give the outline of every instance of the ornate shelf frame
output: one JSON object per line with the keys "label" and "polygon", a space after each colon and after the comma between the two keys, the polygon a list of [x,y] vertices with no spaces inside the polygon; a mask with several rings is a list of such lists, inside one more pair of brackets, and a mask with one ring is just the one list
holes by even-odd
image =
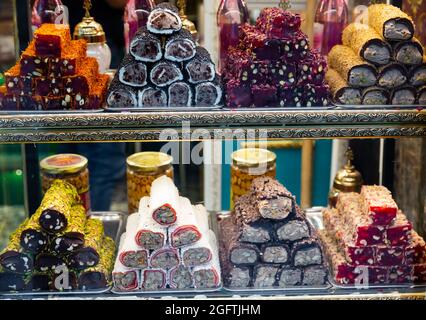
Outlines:
{"label": "ornate shelf frame", "polygon": [[[233,110],[162,112],[129,112],[117,113],[113,112],[93,113],[51,113],[0,115],[0,143],[25,143],[70,142],[85,141],[89,142],[106,141],[132,141],[165,140],[161,134],[166,129],[172,130],[174,139],[185,139],[185,133],[192,133],[196,129],[206,129],[212,139],[216,132],[219,136],[225,132],[234,134],[237,129],[240,135],[253,134],[257,137],[267,137],[268,139],[337,138],[426,137],[426,110],[342,110],[336,109],[332,110],[306,111],[254,109],[252,111],[242,110]],[[235,137],[231,135],[224,138],[227,139]],[[183,128],[183,124],[190,127]]]}

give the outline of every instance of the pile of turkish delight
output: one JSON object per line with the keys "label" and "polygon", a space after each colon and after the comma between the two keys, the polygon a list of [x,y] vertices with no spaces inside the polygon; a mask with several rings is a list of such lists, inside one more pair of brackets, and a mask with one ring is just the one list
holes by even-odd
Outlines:
{"label": "pile of turkish delight", "polygon": [[341,193],[338,197],[336,209],[327,209],[323,211],[324,229],[321,234],[334,275],[336,283],[343,284],[374,285],[383,284],[395,284],[426,281],[426,245],[423,239],[412,229],[412,225],[398,208],[389,190],[382,186],[363,186],[360,194],[356,193]]}
{"label": "pile of turkish delight", "polygon": [[324,106],[328,105],[328,86],[323,82],[327,66],[325,59],[315,51],[309,48],[308,37],[300,30],[301,20],[300,16],[280,8],[265,8],[261,13],[255,25],[246,24],[240,27],[240,42],[238,46],[229,49],[228,56],[222,74],[226,91],[226,103],[228,107],[297,107]]}
{"label": "pile of turkish delight", "polygon": [[114,288],[119,291],[177,289],[208,289],[220,287],[221,282],[218,249],[215,235],[209,228],[208,213],[202,205],[193,206],[189,199],[179,196],[179,192],[171,179],[163,175],[152,183],[150,197],[141,198],[139,211],[129,216],[125,233],[122,237],[113,273]]}
{"label": "pile of turkish delight", "polygon": [[182,22],[176,7],[168,3],[163,3],[155,7],[148,17],[147,26],[139,29],[131,43],[129,53],[122,62],[108,92],[107,102],[110,108],[147,108],[167,107],[214,106],[219,105],[222,100],[222,90],[220,82],[216,74],[215,66],[207,50],[195,43],[190,32],[182,27]]}
{"label": "pile of turkish delight", "polygon": [[221,233],[220,244],[221,262],[225,286],[232,288],[245,288],[249,287],[260,288],[288,287],[299,286],[321,286],[327,283],[327,269],[324,259],[322,247],[316,232],[296,203],[293,195],[282,185],[277,181],[268,177],[261,177],[254,180],[251,186],[251,191],[237,200],[232,216],[222,219],[219,224]]}
{"label": "pile of turkish delight", "polygon": [[85,40],[71,40],[69,25],[43,24],[34,34],[34,38],[22,54],[20,59],[15,66],[5,72],[5,86],[0,87],[0,110],[64,110],[87,109],[97,109],[102,107],[109,82],[109,76],[98,73],[98,64],[96,59],[86,56],[87,45]]}

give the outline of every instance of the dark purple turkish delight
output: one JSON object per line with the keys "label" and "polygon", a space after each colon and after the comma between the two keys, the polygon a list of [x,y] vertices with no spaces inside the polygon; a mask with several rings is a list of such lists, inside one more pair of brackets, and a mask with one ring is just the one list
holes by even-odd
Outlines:
{"label": "dark purple turkish delight", "polygon": [[135,61],[128,55],[122,62],[119,68],[118,73],[118,78],[123,84],[135,87],[144,87],[147,83],[148,77],[148,73],[146,65],[142,62]]}
{"label": "dark purple turkish delight", "polygon": [[14,291],[12,292],[20,291],[24,290],[26,285],[24,279],[24,275],[8,272],[0,272],[0,291],[3,292]]}
{"label": "dark purple turkish delight", "polygon": [[191,106],[192,102],[192,89],[187,83],[183,82],[176,82],[172,84],[171,84],[168,89],[168,98],[169,96],[168,105],[170,107],[187,107]]}
{"label": "dark purple turkish delight", "polygon": [[42,98],[38,96],[28,95],[22,95],[18,97],[19,103],[19,109],[21,110],[30,111],[39,110],[43,110],[43,103]]}
{"label": "dark purple turkish delight", "polygon": [[170,38],[167,42],[165,46],[165,51],[164,55],[165,59],[172,61],[179,62],[186,61],[191,59],[195,56],[196,52],[196,45],[193,40],[191,33],[185,29],[181,29],[178,33]]}
{"label": "dark purple turkish delight", "polygon": [[19,101],[18,96],[11,94],[4,94],[2,101],[2,108],[3,110],[14,111],[19,110]]}
{"label": "dark purple turkish delight", "polygon": [[288,62],[298,62],[306,58],[311,51],[309,49],[309,43],[307,35],[302,32],[303,31],[299,31],[288,37],[284,38],[280,40],[281,44],[281,58]]}
{"label": "dark purple turkish delight", "polygon": [[79,93],[83,95],[88,95],[90,92],[96,80],[99,76],[99,68],[98,63],[96,59],[92,57],[88,57],[83,59],[80,65],[78,65],[77,70],[74,76],[63,78],[64,88],[64,93],[69,94],[74,94],[74,95]]}
{"label": "dark purple turkish delight", "polygon": [[248,75],[250,67],[253,60],[247,51],[243,50],[233,47],[228,50],[225,63],[225,67],[222,71],[222,76],[225,81],[232,81],[230,80],[239,81],[242,83],[247,83],[249,79],[248,80]]}
{"label": "dark purple turkish delight", "polygon": [[286,88],[291,87],[296,84],[297,80],[297,70],[295,64],[287,63],[280,60],[272,62],[272,66],[270,68],[269,73],[269,77],[273,85]]}
{"label": "dark purple turkish delight", "polygon": [[211,59],[210,55],[207,50],[202,47],[196,47],[196,54],[193,59],[192,59],[186,64],[185,68],[187,72],[189,82],[194,84],[206,81],[212,81],[215,77],[215,66]]}
{"label": "dark purple turkish delight", "polygon": [[159,61],[162,57],[161,43],[159,39],[155,36],[148,32],[148,31],[144,26],[138,30],[130,44],[129,52],[137,61],[150,62],[154,62]]}
{"label": "dark purple turkish delight", "polygon": [[145,88],[139,91],[139,106],[142,107],[163,107],[167,106],[167,95],[165,91],[159,88],[147,87],[145,87]]}
{"label": "dark purple turkish delight", "polygon": [[310,51],[308,55],[303,60],[299,62],[298,67],[298,84],[312,84],[321,85],[323,84],[326,71],[327,67],[327,63],[324,57],[319,54],[315,51]]}
{"label": "dark purple turkish delight", "polygon": [[211,82],[205,82],[195,85],[195,106],[216,106],[220,104],[222,100],[223,91],[220,82],[218,80]]}
{"label": "dark purple turkish delight", "polygon": [[[63,94],[64,88],[64,84],[61,78],[45,78],[41,77],[35,79],[34,92],[37,95],[42,96],[46,96],[50,95],[55,96],[59,96]],[[69,77],[67,80],[70,79]]]}
{"label": "dark purple turkish delight", "polygon": [[155,34],[171,34],[182,29],[182,22],[176,7],[168,3],[161,3],[154,8],[148,16],[147,27],[149,31]]}
{"label": "dark purple turkish delight", "polygon": [[164,87],[169,85],[174,82],[183,80],[183,76],[181,71],[177,64],[171,62],[167,62],[166,61],[155,64],[150,73],[150,79],[153,84],[159,87]]}
{"label": "dark purple turkish delight", "polygon": [[245,24],[240,27],[240,45],[252,53],[252,57],[258,60],[275,60],[279,59],[281,54],[280,52],[281,42],[275,39],[268,39],[266,35],[255,27],[249,24]]}
{"label": "dark purple turkish delight", "polygon": [[108,91],[107,98],[107,103],[109,107],[114,108],[129,108],[138,107],[138,94],[133,88],[124,86],[116,77],[112,82]]}
{"label": "dark purple turkish delight", "polygon": [[31,94],[32,90],[32,78],[28,76],[20,76],[20,68],[19,63],[13,67],[4,73],[5,77],[5,83],[8,93],[17,95],[26,94]]}
{"label": "dark purple turkish delight", "polygon": [[72,109],[73,103],[73,98],[71,95],[67,94],[63,96],[51,96],[43,97],[43,105],[45,110],[67,110]]}
{"label": "dark purple turkish delight", "polygon": [[303,106],[309,107],[316,106],[326,106],[330,104],[330,101],[329,86],[325,84],[319,85],[308,84],[304,86],[304,94],[302,97],[302,102]]}
{"label": "dark purple turkish delight", "polygon": [[247,108],[252,106],[252,100],[251,89],[248,84],[244,84],[237,80],[231,79],[226,84],[226,96],[227,106],[233,108]]}
{"label": "dark purple turkish delight", "polygon": [[29,46],[22,54],[20,61],[20,69],[21,75],[36,76],[34,77],[48,76],[49,58],[41,58],[35,55],[35,51],[34,44],[32,41]]}
{"label": "dark purple turkish delight", "polygon": [[275,7],[273,8],[266,8],[262,10],[256,22],[257,28],[267,35],[268,38],[280,39],[285,38],[291,36],[296,32],[300,30],[301,22],[301,18],[299,14],[295,14],[280,8]]}
{"label": "dark purple turkish delight", "polygon": [[276,105],[277,101],[277,88],[274,86],[266,84],[259,84],[255,85],[252,85],[251,88],[253,100],[253,103],[255,107],[265,107],[269,106],[272,107]]}
{"label": "dark purple turkish delight", "polygon": [[60,257],[53,254],[47,253],[42,253],[37,256],[35,260],[34,265],[35,270],[39,271],[44,272],[54,271],[61,267],[66,267],[66,264],[64,260]]}

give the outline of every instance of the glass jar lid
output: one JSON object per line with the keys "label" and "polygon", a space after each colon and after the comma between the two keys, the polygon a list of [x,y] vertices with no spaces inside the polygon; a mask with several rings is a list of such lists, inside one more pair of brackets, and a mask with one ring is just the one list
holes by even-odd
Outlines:
{"label": "glass jar lid", "polygon": [[173,161],[173,157],[165,153],[159,152],[140,152],[132,155],[127,158],[127,164],[130,169],[137,171],[149,172],[153,172],[166,169],[171,165]]}
{"label": "glass jar lid", "polygon": [[87,168],[88,162],[87,158],[83,156],[76,154],[57,154],[43,159],[40,163],[41,170],[49,174],[70,174],[77,173]]}
{"label": "glass jar lid", "polygon": [[234,166],[250,168],[256,167],[262,164],[266,164],[268,168],[275,165],[276,158],[276,154],[266,149],[256,148],[243,148],[245,149],[240,149],[236,151],[231,154],[232,161]]}

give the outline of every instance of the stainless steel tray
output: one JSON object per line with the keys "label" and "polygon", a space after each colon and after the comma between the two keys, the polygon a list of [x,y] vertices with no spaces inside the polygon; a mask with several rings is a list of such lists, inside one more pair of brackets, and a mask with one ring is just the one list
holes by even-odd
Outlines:
{"label": "stainless steel tray", "polygon": [[[115,240],[116,245],[118,246],[121,234],[124,232],[125,224],[126,226],[127,215],[123,213],[119,212],[92,212],[90,216],[102,221],[104,226],[105,234]],[[79,295],[90,295],[101,294],[109,292],[112,286],[108,286],[108,287],[100,289],[92,290],[80,290],[58,291],[30,291],[10,292],[6,292],[0,293],[0,296],[13,297],[43,296],[72,295],[72,296]]]}
{"label": "stainless steel tray", "polygon": [[53,114],[63,114],[67,115],[74,114],[85,114],[100,113],[104,112],[104,109],[90,109],[86,110],[0,110],[0,115],[18,115],[20,114],[27,115],[36,114],[34,115]]}
{"label": "stainless steel tray", "polygon": [[230,111],[235,111],[233,110],[252,112],[257,110],[272,111],[282,111],[280,112],[287,111],[321,111],[334,109],[337,107],[334,105],[330,105],[328,106],[320,106],[302,107],[304,106],[298,107],[262,107],[240,108],[234,108],[224,107],[223,110]]}
{"label": "stainless steel tray", "polygon": [[139,112],[188,112],[207,111],[220,110],[224,107],[223,106],[219,106],[199,107],[195,106],[191,107],[168,107],[161,106],[157,107],[135,108],[129,107],[117,108],[105,107],[104,110],[108,112],[132,112],[130,113]]}
{"label": "stainless steel tray", "polygon": [[379,109],[386,110],[405,110],[409,109],[414,110],[418,109],[419,110],[426,108],[426,106],[424,105],[346,105],[335,103],[335,106],[340,109],[351,110],[375,110]]}

